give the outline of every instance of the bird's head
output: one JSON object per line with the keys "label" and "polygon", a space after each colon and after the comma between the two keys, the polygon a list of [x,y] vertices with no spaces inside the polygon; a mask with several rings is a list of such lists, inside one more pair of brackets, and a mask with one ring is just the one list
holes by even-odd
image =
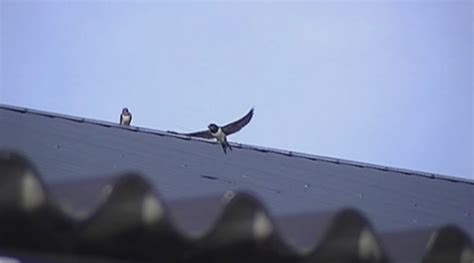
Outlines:
{"label": "bird's head", "polygon": [[122,113],[124,114],[128,114],[129,112],[128,107],[127,109],[126,107],[122,109]]}
{"label": "bird's head", "polygon": [[219,128],[216,124],[212,123],[208,125],[209,132],[210,130],[212,133],[216,133],[217,132]]}

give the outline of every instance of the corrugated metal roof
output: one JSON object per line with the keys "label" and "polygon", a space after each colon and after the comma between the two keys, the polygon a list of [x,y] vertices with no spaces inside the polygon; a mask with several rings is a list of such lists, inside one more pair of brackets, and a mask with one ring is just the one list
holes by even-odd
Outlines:
{"label": "corrugated metal roof", "polygon": [[468,238],[474,234],[472,219],[474,185],[471,181],[346,161],[235,144],[236,151],[224,156],[218,147],[209,143],[164,132],[122,127],[113,124],[6,106],[0,109],[0,146],[21,152],[35,164],[11,152],[2,152],[0,164],[0,247],[5,255],[25,256],[25,252],[44,255],[55,253],[54,259],[47,255],[48,262],[61,261],[57,255],[79,255],[140,261],[189,262],[262,262],[355,262],[422,262],[471,262],[473,249]]}
{"label": "corrugated metal roof", "polygon": [[230,192],[223,196],[209,196],[196,199],[186,199],[164,203],[151,184],[140,175],[131,173],[113,177],[74,181],[59,184],[45,185],[34,166],[22,156],[9,152],[1,152],[0,160],[0,247],[6,251],[31,251],[35,253],[75,254],[127,260],[173,262],[387,262],[437,262],[442,256],[444,260],[438,262],[469,262],[473,260],[473,252],[469,237],[455,226],[379,235],[362,213],[352,209],[273,217],[257,199],[248,193]]}

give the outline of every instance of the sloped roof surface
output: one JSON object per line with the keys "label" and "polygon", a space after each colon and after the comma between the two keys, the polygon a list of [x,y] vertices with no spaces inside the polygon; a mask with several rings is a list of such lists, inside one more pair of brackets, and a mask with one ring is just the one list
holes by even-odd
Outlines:
{"label": "sloped roof surface", "polygon": [[[390,259],[395,262],[425,262],[447,248],[459,259],[472,254],[469,237],[474,235],[473,210],[474,185],[471,181],[365,164],[236,144],[231,154],[223,155],[221,149],[212,143],[148,129],[120,127],[114,124],[2,105],[0,109],[0,147],[15,151],[3,154],[0,182],[0,210],[9,211],[0,216],[1,225],[17,224],[27,236],[41,236],[45,238],[24,243],[23,235],[0,228],[0,247],[33,248],[43,252],[60,250],[65,253],[83,252],[87,254],[125,258],[133,254],[135,260],[158,260],[157,255],[171,261],[187,261],[172,255],[187,253],[204,262],[226,260],[232,255],[239,262],[246,253],[250,253],[246,262],[269,260],[285,262],[314,261],[325,259],[342,262],[344,247],[352,257],[383,262]],[[47,227],[33,228],[38,222],[45,223]],[[2,239],[1,235],[16,238]],[[446,246],[441,240],[450,240]],[[449,224],[457,227],[442,227]]]}

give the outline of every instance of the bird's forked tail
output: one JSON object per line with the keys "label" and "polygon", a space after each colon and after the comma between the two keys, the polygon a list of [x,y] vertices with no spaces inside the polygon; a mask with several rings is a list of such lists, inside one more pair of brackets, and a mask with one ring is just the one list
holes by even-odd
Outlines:
{"label": "bird's forked tail", "polygon": [[225,138],[223,142],[221,143],[224,153],[227,154],[227,149],[232,150],[232,148],[230,144],[228,142],[226,138]]}

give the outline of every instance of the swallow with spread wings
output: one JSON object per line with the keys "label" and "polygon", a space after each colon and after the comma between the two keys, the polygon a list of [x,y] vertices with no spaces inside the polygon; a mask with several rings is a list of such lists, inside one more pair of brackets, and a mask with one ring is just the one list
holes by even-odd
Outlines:
{"label": "swallow with spread wings", "polygon": [[227,153],[227,149],[232,150],[231,146],[227,140],[227,136],[237,132],[240,130],[250,122],[253,116],[254,109],[252,108],[247,114],[238,120],[221,127],[214,123],[208,124],[208,130],[197,132],[185,134],[189,136],[198,137],[209,139],[216,139],[217,141],[222,147],[225,154]]}

